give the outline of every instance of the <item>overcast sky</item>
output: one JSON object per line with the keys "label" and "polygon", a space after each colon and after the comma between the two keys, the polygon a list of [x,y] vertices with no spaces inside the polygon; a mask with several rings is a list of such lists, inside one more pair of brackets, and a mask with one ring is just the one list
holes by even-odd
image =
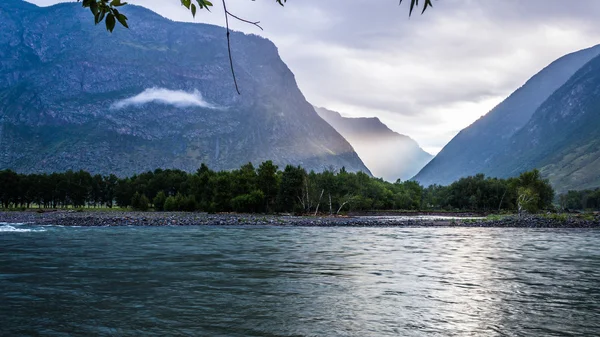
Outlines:
{"label": "overcast sky", "polygon": [[[231,23],[234,29],[266,36],[277,45],[283,59],[294,73],[301,89],[310,103],[338,111],[347,116],[377,116],[393,130],[411,136],[426,150],[434,155],[462,129],[486,113],[537,72],[562,55],[600,43],[600,0],[437,0],[425,14],[408,18],[408,2],[399,6],[397,0],[290,0],[284,9],[271,0],[228,0],[228,11],[247,19],[261,21],[264,31],[239,22]],[[194,21],[179,0],[131,0],[127,2],[145,6],[173,20]],[[213,1],[216,7],[210,12],[199,12],[195,21],[223,25],[223,14],[219,7],[220,1]],[[49,5],[60,1],[54,0],[29,0],[39,5]]]}

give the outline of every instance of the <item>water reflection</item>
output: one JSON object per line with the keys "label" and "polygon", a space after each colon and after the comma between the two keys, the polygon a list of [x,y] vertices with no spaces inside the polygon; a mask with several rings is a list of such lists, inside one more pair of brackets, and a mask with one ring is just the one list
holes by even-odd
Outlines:
{"label": "water reflection", "polygon": [[279,227],[69,228],[49,227],[44,231],[0,233],[0,316],[4,335],[41,334],[122,335],[299,336],[393,336],[504,335],[559,336],[568,334],[595,335],[600,334],[600,254],[596,248],[600,232],[591,230],[562,230],[451,228],[283,228]]}

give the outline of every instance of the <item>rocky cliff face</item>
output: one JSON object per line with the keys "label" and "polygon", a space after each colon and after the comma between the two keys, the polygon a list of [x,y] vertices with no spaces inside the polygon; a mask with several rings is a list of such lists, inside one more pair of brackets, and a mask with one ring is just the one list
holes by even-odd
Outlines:
{"label": "rocky cliff face", "polygon": [[[512,137],[529,122],[536,111],[553,93],[567,82],[571,76],[589,61],[600,54],[600,46],[583,50],[567,55],[554,62],[534,76],[525,84],[487,114],[462,131],[427,165],[413,178],[424,185],[437,184],[446,185],[462,177],[482,173],[504,176],[512,173],[497,170],[498,158],[513,141]],[[505,157],[505,161],[512,162],[516,159]]]}
{"label": "rocky cliff face", "polygon": [[391,130],[377,118],[345,118],[337,112],[322,108],[316,108],[317,113],[347,139],[367,166],[376,177],[381,177],[388,181],[394,182],[398,179],[407,180],[414,176],[432,157],[429,153],[425,152],[414,140],[407,136],[399,134]]}
{"label": "rocky cliff face", "polygon": [[600,187],[600,55],[585,65],[578,71],[537,109],[527,124],[511,137],[509,144],[498,154],[493,159],[490,164],[489,174],[496,176],[513,176],[530,169],[540,168],[543,175],[548,178],[559,193],[574,189],[587,189]]}
{"label": "rocky cliff face", "polygon": [[294,76],[280,58],[272,42],[257,36],[232,33],[232,42],[235,66],[242,95],[235,93],[229,68],[224,29],[216,26],[173,22],[141,7],[129,6],[122,11],[130,17],[130,29],[117,29],[111,35],[102,26],[94,26],[89,12],[78,4],[68,3],[41,8],[19,0],[0,1],[0,169],[10,168],[23,172],[42,172],[84,169],[93,172],[126,175],[157,168],[176,168],[193,171],[204,162],[214,169],[232,169],[250,161],[256,163],[271,159],[280,165],[293,164],[316,170],[332,167],[369,172],[348,142],[318,116],[297,87]]}

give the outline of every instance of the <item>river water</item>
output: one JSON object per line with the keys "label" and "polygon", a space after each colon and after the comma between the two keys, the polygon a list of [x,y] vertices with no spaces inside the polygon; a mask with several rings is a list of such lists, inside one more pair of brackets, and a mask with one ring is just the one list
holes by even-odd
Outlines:
{"label": "river water", "polygon": [[573,229],[568,230],[448,228],[311,228],[267,227],[169,227],[75,228],[0,224],[0,335],[159,336],[172,335],[215,336],[600,336],[600,231]]}

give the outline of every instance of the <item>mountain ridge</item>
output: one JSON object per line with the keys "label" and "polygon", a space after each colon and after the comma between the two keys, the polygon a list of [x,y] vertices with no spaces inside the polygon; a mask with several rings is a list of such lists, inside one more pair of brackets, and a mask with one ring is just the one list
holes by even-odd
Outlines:
{"label": "mountain ridge", "polygon": [[319,107],[314,107],[318,114],[348,140],[363,161],[375,176],[380,177],[388,181],[394,182],[398,179],[405,180],[409,179],[433,157],[421,148],[416,141],[409,137],[398,133],[389,128],[376,117],[361,117],[351,118],[342,116],[339,112]]}
{"label": "mountain ridge", "polygon": [[556,60],[536,74],[487,114],[458,133],[413,179],[425,185],[438,184],[446,185],[462,177],[482,173],[489,174],[494,157],[504,148],[508,146],[512,136],[530,120],[537,109],[557,90],[569,80],[574,73],[592,59],[600,54],[600,44],[592,47],[568,54]]}
{"label": "mountain ridge", "polygon": [[[236,95],[231,78],[224,28],[211,25],[174,22],[142,7],[128,5],[124,13],[130,16],[130,29],[120,29],[111,34],[99,26],[95,26],[89,12],[76,3],[64,3],[42,8],[23,1],[0,3],[0,141],[0,168],[10,168],[26,173],[83,169],[96,173],[115,173],[127,175],[157,168],[177,168],[194,172],[202,162],[217,170],[234,169],[247,162],[259,163],[271,159],[281,166],[292,164],[320,171],[331,166],[370,173],[347,141],[319,117],[298,88],[293,74],[280,58],[276,46],[260,36],[231,32],[234,64],[242,95]],[[164,89],[172,94],[193,96],[221,109],[198,105],[180,106],[151,101],[115,110],[114,104],[141,95],[150,88]]]}
{"label": "mountain ridge", "polygon": [[540,168],[543,175],[548,177],[558,191],[563,192],[572,189],[578,190],[600,187],[600,55],[582,66],[571,78],[537,109],[529,122],[511,138],[511,143],[492,163],[490,173],[499,176],[511,176],[533,168]]}

